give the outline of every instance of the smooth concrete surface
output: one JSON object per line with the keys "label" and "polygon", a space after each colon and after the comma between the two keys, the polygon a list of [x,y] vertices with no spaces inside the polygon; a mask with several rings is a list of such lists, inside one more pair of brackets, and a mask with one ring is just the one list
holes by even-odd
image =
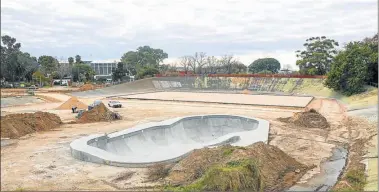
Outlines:
{"label": "smooth concrete surface", "polygon": [[268,106],[274,106],[297,107],[305,107],[312,101],[313,97],[280,96],[272,95],[257,95],[241,94],[219,93],[204,93],[182,92],[155,92],[153,93],[147,93],[130,95],[121,97],[129,99],[153,100],[168,101],[175,101],[198,102],[216,103],[237,104],[251,105]]}
{"label": "smooth concrete surface", "polygon": [[178,161],[188,155],[192,150],[207,147],[211,147],[226,144],[230,144],[234,146],[247,146],[260,141],[267,143],[269,130],[269,122],[262,119],[230,115],[202,115],[198,116],[192,116],[180,117],[159,122],[143,124],[107,135],[101,134],[92,135],[75,140],[70,144],[72,156],[77,159],[90,162],[106,164],[115,166],[132,167],[145,167],[157,163],[165,163]]}

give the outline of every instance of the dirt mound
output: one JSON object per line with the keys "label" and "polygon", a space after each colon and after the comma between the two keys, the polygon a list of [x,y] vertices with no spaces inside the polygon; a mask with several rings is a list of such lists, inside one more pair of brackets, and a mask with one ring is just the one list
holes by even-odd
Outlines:
{"label": "dirt mound", "polygon": [[245,89],[239,93],[246,94],[252,94],[252,91]]}
{"label": "dirt mound", "polygon": [[[251,187],[257,189],[257,187],[264,188],[264,191],[280,191],[289,187],[296,183],[310,168],[305,165],[298,162],[293,158],[286,154],[277,147],[268,145],[262,142],[258,142],[245,148],[241,147],[224,146],[210,149],[206,148],[194,151],[187,157],[174,166],[170,171],[169,175],[165,179],[173,186],[188,187],[192,190],[213,190],[217,191],[222,190],[245,190]],[[252,184],[250,179],[248,183],[241,183],[241,178],[250,178],[255,180]],[[210,188],[211,185],[204,180],[213,181],[214,186]],[[224,183],[230,183],[230,186],[226,185]],[[245,173],[245,175],[239,175]],[[221,177],[223,175],[226,177]]]}
{"label": "dirt mound", "polygon": [[62,110],[71,110],[72,107],[75,106],[78,108],[76,109],[87,109],[87,105],[78,100],[76,97],[72,97],[64,103],[55,109]]}
{"label": "dirt mound", "polygon": [[112,112],[102,103],[99,104],[92,109],[88,111],[83,112],[82,116],[76,121],[79,123],[86,123],[103,121],[107,121],[116,120],[120,118],[117,113]]}
{"label": "dirt mound", "polygon": [[56,128],[62,123],[60,117],[54,114],[45,112],[34,112],[36,113],[13,114],[6,115],[1,117],[1,137],[6,138],[18,138],[27,134],[39,131],[44,131]]}
{"label": "dirt mound", "polygon": [[293,123],[294,125],[309,128],[329,128],[330,126],[326,118],[319,113],[316,110],[312,109],[308,110],[310,111],[302,112],[298,112],[293,115],[293,117],[285,118],[280,118],[277,120],[288,123]]}
{"label": "dirt mound", "polygon": [[84,91],[93,90],[95,89],[95,86],[91,84],[86,84],[82,85],[79,89],[80,91]]}

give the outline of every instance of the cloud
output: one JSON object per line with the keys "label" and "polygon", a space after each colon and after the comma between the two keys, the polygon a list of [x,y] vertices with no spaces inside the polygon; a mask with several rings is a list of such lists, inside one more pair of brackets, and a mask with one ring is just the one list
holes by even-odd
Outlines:
{"label": "cloud", "polygon": [[45,54],[49,55],[58,54],[68,57],[73,54],[94,55],[99,59],[118,58],[126,51],[135,49],[139,46],[148,45],[165,50],[172,59],[199,51],[204,51],[212,55],[234,54],[239,56],[248,63],[255,58],[269,56],[279,59],[281,63],[294,63],[296,59],[294,51],[301,48],[304,41],[307,37],[325,35],[342,43],[352,40],[360,40],[377,32],[377,1],[373,0],[320,0],[316,2],[312,0],[295,0],[291,1],[271,0],[260,1],[244,0],[193,0],[189,1],[181,0],[114,0],[110,1],[104,0],[1,0],[1,21],[2,35],[7,34],[17,38],[28,52],[38,55]]}

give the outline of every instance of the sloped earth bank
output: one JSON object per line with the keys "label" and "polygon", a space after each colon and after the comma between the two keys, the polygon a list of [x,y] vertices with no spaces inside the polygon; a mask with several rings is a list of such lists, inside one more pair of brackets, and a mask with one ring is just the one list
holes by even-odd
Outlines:
{"label": "sloped earth bank", "polygon": [[54,114],[45,112],[34,112],[36,113],[13,114],[7,115],[1,118],[1,137],[4,138],[12,138],[10,139],[18,138],[27,134],[32,133],[39,131],[44,131],[56,128],[57,127],[62,124],[60,117]]}
{"label": "sloped earth bank", "polygon": [[265,144],[261,141],[245,148],[241,147],[224,146],[215,148],[207,148],[196,150],[187,157],[172,167],[168,175],[165,179],[170,186],[166,189],[173,190],[200,190],[213,191],[250,190],[257,191],[261,190],[266,191],[281,191],[295,184],[305,173],[310,167],[300,163],[276,147]]}

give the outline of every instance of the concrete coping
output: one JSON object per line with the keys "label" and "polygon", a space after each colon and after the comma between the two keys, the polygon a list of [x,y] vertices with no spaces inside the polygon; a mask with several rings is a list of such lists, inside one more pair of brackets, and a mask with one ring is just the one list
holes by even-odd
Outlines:
{"label": "concrete coping", "polygon": [[[178,161],[186,157],[191,152],[196,149],[207,147],[213,147],[228,144],[244,147],[260,141],[267,143],[268,141],[269,127],[269,121],[257,118],[253,118],[242,116],[230,115],[214,114],[212,115],[202,115],[179,117],[166,120],[159,122],[153,122],[142,124],[120,131],[111,133],[107,135],[105,134],[95,134],[77,139],[70,143],[71,155],[75,158],[83,161],[125,167],[144,167],[158,163],[169,163]],[[194,119],[198,119],[201,118],[231,118],[256,122],[258,126],[247,131],[234,132],[215,138],[208,142],[181,148],[177,151],[172,151],[167,153],[167,158],[156,159],[155,161],[146,161],[139,159],[133,159],[133,157],[128,157],[115,154],[95,146],[97,142],[101,142],[106,143],[110,141],[132,136],[133,135],[141,133],[145,130],[150,129],[166,128],[186,120]]]}

